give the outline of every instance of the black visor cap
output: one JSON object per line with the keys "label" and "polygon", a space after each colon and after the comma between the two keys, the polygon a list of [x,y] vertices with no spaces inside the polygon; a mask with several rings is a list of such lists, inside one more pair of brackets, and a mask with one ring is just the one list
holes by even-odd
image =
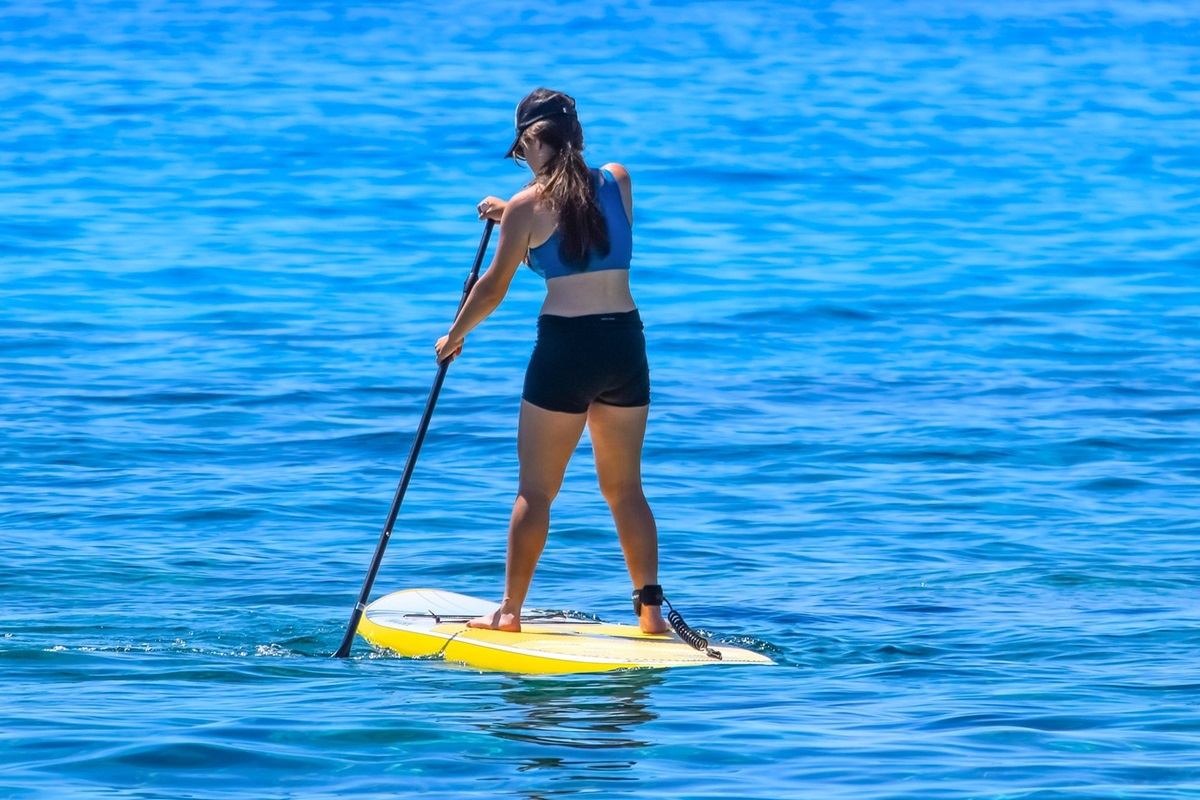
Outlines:
{"label": "black visor cap", "polygon": [[513,157],[515,151],[525,130],[536,122],[557,117],[576,117],[575,102],[570,96],[560,94],[541,101],[531,101],[523,100],[517,107],[515,117],[515,125],[516,135],[510,147],[506,153],[505,158]]}

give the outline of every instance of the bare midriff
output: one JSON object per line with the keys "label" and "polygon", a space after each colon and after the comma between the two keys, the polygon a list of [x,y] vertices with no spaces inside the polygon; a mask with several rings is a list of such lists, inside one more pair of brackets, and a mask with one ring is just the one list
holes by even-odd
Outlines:
{"label": "bare midriff", "polygon": [[607,313],[618,313],[631,311],[636,308],[629,286],[629,271],[624,269],[611,269],[592,273],[585,272],[552,278],[546,281],[547,294],[540,313],[568,317]]}

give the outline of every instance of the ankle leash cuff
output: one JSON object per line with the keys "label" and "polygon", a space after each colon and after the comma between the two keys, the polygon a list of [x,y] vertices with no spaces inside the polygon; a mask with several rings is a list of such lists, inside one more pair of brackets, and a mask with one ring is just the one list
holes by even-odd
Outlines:
{"label": "ankle leash cuff", "polygon": [[703,652],[710,657],[719,660],[723,659],[720,651],[709,646],[709,641],[702,635],[690,628],[679,613],[664,596],[661,585],[646,585],[642,589],[633,591],[632,598],[635,615],[640,617],[643,606],[661,606],[665,602],[669,608],[668,621],[676,633],[682,640],[695,649]]}

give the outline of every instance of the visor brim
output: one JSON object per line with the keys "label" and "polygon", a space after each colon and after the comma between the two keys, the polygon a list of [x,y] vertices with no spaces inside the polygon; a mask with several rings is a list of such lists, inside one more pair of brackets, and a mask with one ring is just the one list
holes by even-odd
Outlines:
{"label": "visor brim", "polygon": [[520,143],[521,135],[519,132],[508,149],[504,157],[506,159],[514,157],[514,153]]}

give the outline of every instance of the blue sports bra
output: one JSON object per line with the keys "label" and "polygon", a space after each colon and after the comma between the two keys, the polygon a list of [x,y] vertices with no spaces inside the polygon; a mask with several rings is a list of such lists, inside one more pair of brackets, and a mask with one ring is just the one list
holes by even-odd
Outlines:
{"label": "blue sports bra", "polygon": [[560,238],[557,230],[542,244],[529,250],[528,264],[535,273],[547,280],[584,271],[591,272],[618,269],[629,270],[632,256],[632,231],[624,206],[619,186],[611,173],[602,169],[591,169],[596,186],[597,199],[607,224],[611,251],[603,258],[594,250],[590,255],[586,270],[580,270],[562,263],[559,251]]}

